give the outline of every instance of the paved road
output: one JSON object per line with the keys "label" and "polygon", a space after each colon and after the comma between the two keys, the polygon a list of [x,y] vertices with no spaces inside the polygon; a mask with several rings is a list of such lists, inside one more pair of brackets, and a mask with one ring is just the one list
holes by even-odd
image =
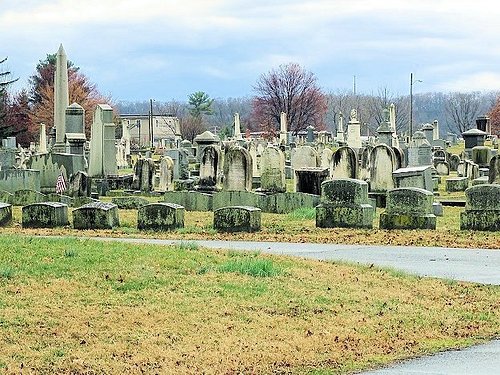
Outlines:
{"label": "paved road", "polygon": [[[340,260],[393,267],[418,275],[500,285],[500,250],[468,249],[457,249],[430,247],[363,246],[357,245],[305,244],[290,243],[225,241],[193,241],[204,247],[215,248],[223,248],[237,250],[258,250],[266,253],[291,255],[315,259],[330,260]],[[411,360],[375,371],[363,373],[367,375],[442,375],[446,374],[461,375],[489,375],[500,374],[500,340],[495,340],[489,343],[458,351],[450,351],[431,356]],[[109,238],[100,240],[115,240],[129,242],[163,244],[176,244],[182,241],[145,239],[130,239],[126,238],[116,239]]]}

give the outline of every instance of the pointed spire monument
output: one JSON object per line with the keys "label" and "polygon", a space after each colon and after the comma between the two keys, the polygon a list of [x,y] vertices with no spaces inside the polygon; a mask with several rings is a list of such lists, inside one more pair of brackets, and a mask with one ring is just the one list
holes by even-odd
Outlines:
{"label": "pointed spire monument", "polygon": [[54,83],[54,126],[56,130],[56,142],[54,146],[54,152],[66,152],[65,139],[65,111],[69,104],[68,74],[67,63],[67,57],[62,44],[61,44],[57,53],[56,60],[56,67]]}

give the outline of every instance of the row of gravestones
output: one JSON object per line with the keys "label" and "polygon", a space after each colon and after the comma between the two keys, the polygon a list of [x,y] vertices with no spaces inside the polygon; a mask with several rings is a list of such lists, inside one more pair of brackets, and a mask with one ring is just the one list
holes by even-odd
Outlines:
{"label": "row of gravestones", "polygon": [[[166,231],[184,227],[184,207],[176,204],[159,202],[145,205],[138,208],[137,227],[140,230]],[[118,206],[112,203],[92,202],[73,210],[73,228],[78,229],[112,229],[120,226],[118,211]],[[22,211],[22,227],[27,228],[51,228],[69,225],[68,212],[68,205],[57,202],[42,202],[23,206]],[[261,209],[250,207],[222,207],[214,212],[214,229],[224,231],[255,231],[260,230],[261,217],[260,215]],[[6,226],[12,221],[12,205],[7,203],[0,203],[0,226]]]}
{"label": "row of gravestones", "polygon": [[25,189],[17,190],[13,193],[5,191],[0,191],[0,202],[8,203],[17,206],[23,206],[34,203],[47,202],[57,202],[66,204],[71,207],[78,207],[84,204],[92,202],[97,200],[85,196],[75,197],[52,193],[45,194],[35,190]]}
{"label": "row of gravestones", "polygon": [[[138,211],[137,228],[143,230],[169,230],[178,228],[184,226],[184,208],[179,205],[168,203],[153,203],[140,207]],[[72,211],[74,229],[112,229],[120,226],[118,207],[116,204],[97,201],[80,206]],[[58,202],[41,202],[27,205],[22,207],[22,226],[26,228],[51,228],[69,225],[68,210],[68,205]],[[6,225],[12,221],[12,205],[7,203],[0,203],[0,225]]]}

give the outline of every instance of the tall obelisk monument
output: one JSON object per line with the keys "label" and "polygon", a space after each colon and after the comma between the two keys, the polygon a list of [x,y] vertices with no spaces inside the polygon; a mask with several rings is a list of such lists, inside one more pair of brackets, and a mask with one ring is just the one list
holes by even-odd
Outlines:
{"label": "tall obelisk monument", "polygon": [[56,60],[56,67],[54,83],[54,124],[56,131],[56,142],[54,146],[54,152],[66,152],[65,139],[65,113],[66,109],[69,105],[68,75],[67,62],[67,57],[62,44],[61,44],[57,53]]}

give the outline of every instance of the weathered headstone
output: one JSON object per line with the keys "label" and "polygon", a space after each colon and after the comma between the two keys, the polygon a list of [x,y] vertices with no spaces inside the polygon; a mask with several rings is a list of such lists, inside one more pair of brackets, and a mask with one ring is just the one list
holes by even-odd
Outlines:
{"label": "weathered headstone", "polygon": [[489,163],[492,156],[492,153],[490,148],[486,146],[476,146],[472,148],[472,158],[471,158],[474,163],[478,164],[480,168],[487,167],[489,166]]}
{"label": "weathered headstone", "polygon": [[496,155],[490,159],[489,170],[489,181],[488,179],[489,184],[500,184],[500,155]]}
{"label": "weathered headstone", "polygon": [[15,206],[23,206],[35,203],[39,203],[44,202],[46,198],[45,194],[39,192],[34,190],[26,189],[18,190],[14,191],[13,203],[11,203]]}
{"label": "weathered headstone", "polygon": [[322,182],[329,178],[329,170],[321,168],[303,168],[301,169],[295,169],[295,191],[305,193],[319,195],[321,194],[321,186]]}
{"label": "weathered headstone", "polygon": [[419,131],[414,133],[408,149],[408,166],[412,167],[417,166],[432,165],[432,149],[430,144],[423,133]]}
{"label": "weathered headstone", "polygon": [[91,193],[91,180],[86,172],[79,171],[69,177],[68,191],[67,195],[74,197],[90,197]]}
{"label": "weathered headstone", "polygon": [[319,163],[319,156],[316,150],[313,147],[305,145],[307,146],[302,146],[294,149],[291,155],[291,165],[292,169],[314,168],[318,167]]}
{"label": "weathered headstone", "polygon": [[433,204],[434,197],[433,193],[427,190],[416,188],[397,188],[387,192],[386,210],[380,216],[380,229],[436,229],[436,216],[434,215]]}
{"label": "weathered headstone", "polygon": [[358,121],[356,109],[351,109],[350,119],[347,125],[347,145],[357,150],[362,147],[360,131],[360,122]]}
{"label": "weathered headstone", "polygon": [[353,179],[357,178],[358,174],[358,164],[357,155],[356,151],[352,148],[348,146],[343,146],[345,147],[341,147],[335,151],[332,158],[332,162],[330,166],[330,176],[333,178],[349,178]]}
{"label": "weathered headstone", "polygon": [[73,225],[75,229],[112,229],[119,226],[118,206],[112,203],[93,202],[84,205],[74,210],[73,211]]}
{"label": "weathered headstone", "polygon": [[393,172],[396,170],[396,157],[392,148],[385,145],[377,145],[372,151],[370,155],[370,190],[374,192],[384,193],[394,188]]}
{"label": "weathered headstone", "polygon": [[332,150],[329,148],[324,148],[321,153],[320,156],[320,167],[323,168],[330,168],[331,166],[333,154]]}
{"label": "weathered headstone", "polygon": [[251,191],[252,187],[252,162],[251,157],[247,150],[238,146],[228,149],[224,158],[224,181],[223,186],[224,190],[233,191]]}
{"label": "weathered headstone", "polygon": [[451,154],[448,159],[450,172],[451,171],[457,171],[459,163],[461,162],[461,160],[459,156],[455,154]]}
{"label": "weathered headstone", "polygon": [[8,203],[6,203],[0,202],[0,227],[2,227],[8,225],[12,220],[12,205]]}
{"label": "weathered headstone", "polygon": [[137,223],[138,229],[143,230],[166,231],[184,227],[184,214],[185,210],[183,206],[172,203],[153,203],[140,207],[138,210],[138,221]]}
{"label": "weathered headstone", "polygon": [[360,163],[359,174],[358,178],[364,181],[368,181],[370,177],[370,154],[373,148],[372,146],[366,146],[360,150]]}
{"label": "weathered headstone", "polygon": [[352,228],[372,228],[373,224],[373,218],[374,208],[369,204],[368,191],[368,184],[364,181],[346,178],[342,178],[324,181],[321,186],[321,203],[316,208],[316,226],[323,228],[343,227]]}
{"label": "weathered headstone", "polygon": [[155,167],[153,160],[149,158],[143,159],[138,159],[134,167],[134,174],[133,189],[145,192],[150,192],[153,188],[153,182]]}
{"label": "weathered headstone", "polygon": [[267,147],[263,152],[261,158],[261,190],[264,192],[286,192],[285,171],[285,157],[282,151],[274,147]]}
{"label": "weathered headstone", "polygon": [[222,166],[221,153],[219,147],[211,145],[204,148],[201,155],[200,160],[199,179],[198,186],[198,190],[203,191],[215,191],[220,190],[221,177],[222,171]]}
{"label": "weathered headstone", "polygon": [[214,210],[214,220],[213,225],[216,230],[227,232],[255,232],[260,230],[261,226],[261,209],[247,206],[230,206],[221,208]]}
{"label": "weathered headstone", "polygon": [[465,191],[468,187],[469,183],[469,179],[466,177],[451,177],[446,180],[446,191],[449,192],[454,192]]}
{"label": "weathered headstone", "polygon": [[440,161],[436,163],[435,164],[435,168],[438,174],[442,176],[449,175],[450,170],[449,167],[448,163],[444,161]]}
{"label": "weathered headstone", "polygon": [[95,109],[94,118],[91,129],[90,156],[88,175],[92,177],[104,177],[108,175],[117,175],[115,137],[115,125],[113,122],[113,109],[109,105],[103,104],[98,104]]}
{"label": "weathered headstone", "polygon": [[61,43],[56,56],[56,63],[54,79],[54,127],[56,131],[56,142],[53,147],[53,151],[58,152],[66,152],[65,139],[65,135],[66,131],[65,126],[65,111],[69,104],[69,94],[67,60],[67,57],[64,49]]}
{"label": "weathered headstone", "polygon": [[27,205],[22,208],[22,227],[43,228],[50,228],[60,226],[65,226],[69,224],[68,217],[68,207],[66,204],[55,202],[44,202],[40,203],[35,203]]}
{"label": "weathered headstone", "polygon": [[163,192],[173,190],[173,176],[174,162],[170,157],[166,156],[162,156],[160,160],[159,182],[158,191]]}
{"label": "weathered headstone", "polygon": [[462,212],[460,216],[460,229],[488,231],[500,231],[500,185],[496,184],[481,184],[483,185],[472,186],[465,191],[466,203],[465,212]]}
{"label": "weathered headstone", "polygon": [[395,183],[395,187],[398,188],[414,187],[424,189],[432,192],[434,185],[432,179],[432,166],[421,166],[419,167],[412,167],[402,168],[398,169],[393,172],[393,176]]}

